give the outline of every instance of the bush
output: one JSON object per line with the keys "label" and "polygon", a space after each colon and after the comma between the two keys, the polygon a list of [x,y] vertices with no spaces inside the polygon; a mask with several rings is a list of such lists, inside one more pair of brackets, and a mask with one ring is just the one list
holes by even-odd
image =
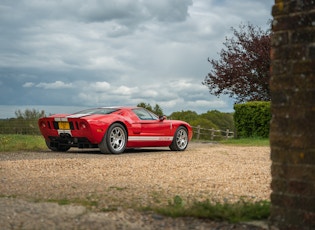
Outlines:
{"label": "bush", "polygon": [[271,118],[270,106],[270,102],[254,101],[256,102],[249,102],[242,104],[236,104],[234,107],[235,112],[234,115],[234,120],[237,136],[242,138],[253,137],[262,137],[264,138],[269,137],[270,122]]}

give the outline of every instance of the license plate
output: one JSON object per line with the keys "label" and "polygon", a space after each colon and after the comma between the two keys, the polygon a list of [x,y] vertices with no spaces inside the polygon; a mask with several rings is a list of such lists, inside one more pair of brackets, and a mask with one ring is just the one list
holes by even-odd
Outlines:
{"label": "license plate", "polygon": [[69,122],[58,122],[59,129],[64,130],[70,130],[70,127]]}

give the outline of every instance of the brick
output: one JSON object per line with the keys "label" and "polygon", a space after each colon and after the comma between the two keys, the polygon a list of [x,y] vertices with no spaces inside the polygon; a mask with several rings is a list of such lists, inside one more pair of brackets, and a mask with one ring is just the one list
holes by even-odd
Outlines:
{"label": "brick", "polygon": [[286,4],[288,8],[288,13],[294,12],[295,13],[303,13],[305,11],[309,11],[314,10],[315,5],[315,1],[313,0],[307,0],[301,1],[302,0],[298,1],[285,1],[288,3]]}
{"label": "brick", "polygon": [[[286,183],[288,179],[290,179],[296,181],[300,180],[303,181],[314,181],[315,179],[315,167],[311,165],[293,165],[277,163],[273,163],[271,167],[271,175],[277,180],[282,180]],[[281,182],[276,182],[281,184],[283,182],[279,181]],[[313,184],[313,190],[315,185],[315,184]],[[301,154],[306,154],[302,152],[301,152]],[[314,193],[315,195],[315,190]]]}
{"label": "brick", "polygon": [[[270,88],[274,94],[275,95],[276,95],[275,99],[277,99],[278,98],[276,97],[281,95],[278,93],[285,94],[287,93],[283,92],[286,89],[297,88],[293,85],[295,80],[294,76],[293,76],[289,78],[288,79],[288,75],[282,74],[280,75],[279,75],[275,78],[276,77],[271,77],[270,82],[271,83]],[[281,89],[283,90],[280,90]]]}
{"label": "brick", "polygon": [[273,52],[273,57],[272,55],[273,60],[283,59],[294,60],[299,60],[304,58],[309,55],[309,48],[305,47],[302,47],[298,45],[288,45],[284,46],[284,45],[277,49],[277,52]]}
{"label": "brick", "polygon": [[315,89],[315,78],[311,76],[307,75],[303,73],[298,73],[300,74],[293,75],[292,78],[292,86],[299,89],[300,88],[302,88],[306,90],[307,91],[309,89]]}
{"label": "brick", "polygon": [[[307,28],[303,30],[293,31],[290,37],[290,40],[291,44],[299,44],[312,43],[315,39],[315,34],[311,33],[312,29],[311,28]],[[314,19],[315,21],[315,18]]]}
{"label": "brick", "polygon": [[[284,151],[285,149],[289,149],[290,147],[291,138],[287,135],[284,135],[280,133],[276,133],[271,130],[270,135],[270,144],[273,146],[282,146],[281,151]],[[274,160],[280,161],[284,158],[283,157],[279,158],[280,154],[275,154],[273,153],[277,150],[273,149],[271,149],[271,159]],[[285,155],[287,154],[283,153],[281,154]]]}
{"label": "brick", "polygon": [[285,45],[289,43],[289,37],[288,32],[278,32],[274,34],[271,39],[271,43],[272,47],[276,47]]}
{"label": "brick", "polygon": [[308,48],[309,53],[308,51],[308,57],[311,59],[315,59],[315,45],[310,45],[309,50]]}
{"label": "brick", "polygon": [[272,10],[271,14],[274,16],[285,15],[288,11],[288,7],[284,8],[284,6],[283,2],[279,2],[275,4],[272,8]]}
{"label": "brick", "polygon": [[[274,205],[272,205],[271,208],[270,212],[271,214],[269,218],[269,223],[274,226],[274,225],[278,225],[276,229],[283,230],[310,230],[315,229],[315,222],[314,224],[315,218],[314,219],[315,213],[312,212],[296,211],[289,210],[285,208]],[[273,229],[272,227],[269,229]]]}
{"label": "brick", "polygon": [[[286,31],[292,29],[295,34],[302,33],[303,33],[303,30],[308,29],[312,29],[313,23],[313,21],[315,17],[315,13],[307,15],[303,14],[299,15],[299,14],[292,16],[282,16],[278,18],[273,22],[272,27],[273,31],[277,32],[280,31]],[[298,31],[294,31],[298,29],[296,28],[300,29]],[[302,41],[304,41],[302,36]]]}
{"label": "brick", "polygon": [[295,210],[303,210],[309,212],[315,212],[315,196],[307,196],[291,195],[273,192],[271,195],[271,200],[272,204],[277,206],[282,207],[288,210],[291,210],[291,212]]}
{"label": "brick", "polygon": [[283,193],[287,192],[288,188],[287,181],[285,180],[277,179],[273,179],[271,183],[271,188],[272,190],[278,192],[276,193],[280,193],[283,192]]}
{"label": "brick", "polygon": [[[311,197],[314,193],[315,195],[314,184],[309,182],[305,180],[306,181],[297,180],[293,180],[290,178],[291,180],[287,183],[288,189],[287,193],[289,194],[296,195],[310,196]],[[302,179],[304,178],[300,178],[298,179]]]}
{"label": "brick", "polygon": [[292,68],[293,74],[310,74],[314,72],[315,70],[315,59],[311,60],[301,60],[297,61],[292,64]]}
{"label": "brick", "polygon": [[289,65],[288,66],[289,61],[285,59],[280,59],[282,60],[274,60],[271,62],[272,70],[272,75],[276,76],[279,75],[283,75],[287,74],[291,72],[291,69]]}
{"label": "brick", "polygon": [[283,217],[285,216],[285,212],[286,210],[284,208],[277,206],[273,204],[271,205],[269,221],[270,225],[277,225],[279,227],[283,225],[285,220]]}
{"label": "brick", "polygon": [[314,9],[315,5],[315,2],[311,0],[303,1],[286,1],[280,0],[282,1],[275,1],[275,5],[272,8],[272,15],[275,17],[279,16],[286,15],[292,12],[300,12]]}
{"label": "brick", "polygon": [[307,110],[309,113],[309,117],[308,115],[309,120],[308,120],[309,122],[314,121],[314,109],[315,103],[314,105],[315,99],[315,91],[314,87],[310,87],[312,86],[308,84],[306,87],[306,88],[310,88],[308,87],[312,88],[307,90],[306,89],[305,96],[307,99],[304,104],[309,106],[309,109]]}
{"label": "brick", "polygon": [[[271,153],[270,157],[273,162],[278,163],[292,164],[296,166],[300,164],[303,165],[314,165],[315,163],[315,148],[313,147],[305,146],[306,142],[301,139],[301,142],[295,142],[291,140],[293,139],[288,136],[290,135],[285,135],[284,137],[279,134],[278,135],[273,132],[271,132],[270,143],[275,147],[271,148]],[[312,146],[315,144],[310,141],[309,145],[310,143]]]}
{"label": "brick", "polygon": [[287,176],[286,170],[286,166],[285,168],[283,164],[277,162],[273,162],[271,166],[271,175],[273,178],[278,180],[279,179],[286,179],[286,174]]}
{"label": "brick", "polygon": [[[315,162],[315,148],[313,147],[307,147],[309,148],[305,149],[305,157],[304,155],[305,159],[305,160],[308,164],[313,166],[314,168]],[[314,146],[314,139],[309,138],[309,142],[313,144],[310,145]],[[313,178],[312,176],[313,180],[314,185],[315,183],[314,176]]]}

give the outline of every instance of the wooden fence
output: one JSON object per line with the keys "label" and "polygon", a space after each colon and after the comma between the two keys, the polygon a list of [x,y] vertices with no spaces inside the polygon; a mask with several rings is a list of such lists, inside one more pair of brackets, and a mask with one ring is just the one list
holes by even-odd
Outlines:
{"label": "wooden fence", "polygon": [[225,130],[217,130],[212,128],[212,129],[201,128],[199,124],[197,127],[192,126],[194,133],[194,138],[198,140],[202,139],[205,140],[211,140],[222,139],[234,138],[234,132],[228,129],[224,131]]}

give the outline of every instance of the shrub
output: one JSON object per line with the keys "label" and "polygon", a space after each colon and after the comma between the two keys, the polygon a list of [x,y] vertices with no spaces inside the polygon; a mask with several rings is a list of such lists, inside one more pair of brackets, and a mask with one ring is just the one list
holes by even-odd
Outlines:
{"label": "shrub", "polygon": [[270,108],[270,102],[254,101],[256,102],[249,102],[242,104],[236,104],[234,107],[235,112],[234,115],[234,121],[237,134],[237,137],[262,137],[264,138],[269,136],[269,131],[271,115]]}

